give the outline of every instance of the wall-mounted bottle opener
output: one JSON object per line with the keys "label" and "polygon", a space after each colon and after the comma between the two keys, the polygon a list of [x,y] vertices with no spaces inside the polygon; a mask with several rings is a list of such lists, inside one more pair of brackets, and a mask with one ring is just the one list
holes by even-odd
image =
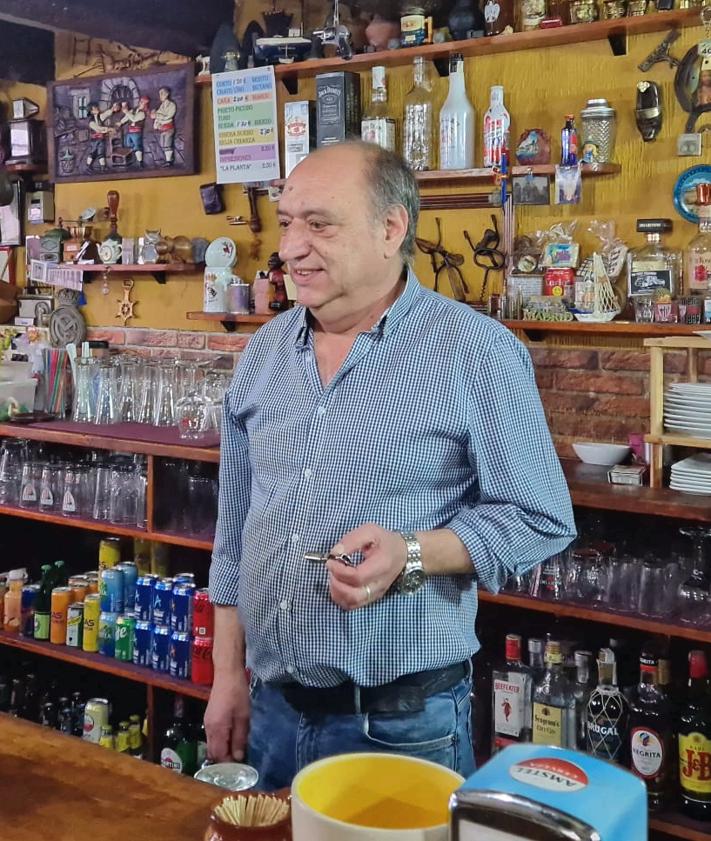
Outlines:
{"label": "wall-mounted bottle opener", "polygon": [[645,142],[653,141],[657,136],[662,126],[663,115],[660,91],[658,86],[654,81],[642,80],[637,84],[637,92],[635,114],[637,127]]}

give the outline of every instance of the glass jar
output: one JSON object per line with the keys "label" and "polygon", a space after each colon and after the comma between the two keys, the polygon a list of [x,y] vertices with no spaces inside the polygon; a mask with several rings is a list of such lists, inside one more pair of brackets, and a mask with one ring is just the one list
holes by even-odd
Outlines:
{"label": "glass jar", "polygon": [[598,9],[596,0],[573,0],[570,4],[570,24],[589,23],[598,20]]}
{"label": "glass jar", "polygon": [[616,112],[604,98],[589,99],[586,106],[581,112],[582,132],[582,159],[584,163],[605,163],[612,160],[616,131]]}

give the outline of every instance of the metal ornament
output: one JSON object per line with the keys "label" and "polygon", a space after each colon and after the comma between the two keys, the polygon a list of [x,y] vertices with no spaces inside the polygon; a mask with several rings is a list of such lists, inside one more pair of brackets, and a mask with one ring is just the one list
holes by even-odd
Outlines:
{"label": "metal ornament", "polygon": [[637,92],[635,114],[637,127],[645,143],[654,140],[661,129],[663,117],[659,87],[654,81],[643,80],[637,83]]}
{"label": "metal ornament", "polygon": [[86,337],[86,325],[84,319],[78,309],[73,306],[58,306],[49,317],[49,329],[50,341],[54,347],[63,347],[70,343],[80,344]]}
{"label": "metal ornament", "polygon": [[705,6],[701,11],[700,16],[704,30],[705,38],[696,45],[689,49],[679,64],[675,75],[674,90],[680,105],[689,115],[684,129],[685,133],[693,133],[698,119],[701,114],[711,111],[711,7]]}
{"label": "metal ornament", "polygon": [[128,278],[123,280],[122,286],[123,288],[123,299],[117,299],[119,307],[115,317],[122,320],[124,327],[128,321],[134,317],[134,308],[137,302],[131,300],[130,296],[134,285],[134,279]]}
{"label": "metal ornament", "polygon": [[661,42],[638,66],[639,70],[646,73],[654,64],[662,62],[666,62],[672,67],[677,67],[680,63],[679,59],[669,54],[670,48],[680,36],[680,30],[676,29],[672,29]]}

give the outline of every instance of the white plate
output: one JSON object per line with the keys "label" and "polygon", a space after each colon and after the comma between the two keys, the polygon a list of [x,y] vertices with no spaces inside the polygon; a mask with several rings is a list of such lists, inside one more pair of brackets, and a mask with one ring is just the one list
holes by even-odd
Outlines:
{"label": "white plate", "polygon": [[672,465],[671,472],[671,476],[676,479],[705,482],[711,483],[711,475],[705,472],[699,471],[690,471],[682,469],[675,469]]}
{"label": "white plate", "polygon": [[706,392],[711,393],[711,383],[699,382],[680,382],[670,384],[669,390],[675,392],[687,393],[700,392]]}
{"label": "white plate", "polygon": [[680,407],[698,407],[705,408],[711,405],[711,397],[704,394],[679,396],[680,395],[666,394],[664,401],[664,405],[672,405]]}
{"label": "white plate", "polygon": [[237,248],[235,243],[230,237],[218,237],[210,243],[205,252],[205,263],[207,267],[214,268],[230,268],[234,266],[237,261]]}
{"label": "white plate", "polygon": [[691,469],[700,468],[711,472],[711,453],[701,452],[687,457],[672,465],[672,469],[675,467],[687,467]]}
{"label": "white plate", "polygon": [[674,433],[680,433],[687,436],[705,439],[711,439],[711,430],[705,429],[695,429],[687,427],[682,427],[666,423],[665,428]]}
{"label": "white plate", "polygon": [[700,495],[711,496],[711,492],[702,490],[698,490],[687,488],[676,487],[672,484],[669,485],[671,489],[682,493],[686,493],[694,495]]}

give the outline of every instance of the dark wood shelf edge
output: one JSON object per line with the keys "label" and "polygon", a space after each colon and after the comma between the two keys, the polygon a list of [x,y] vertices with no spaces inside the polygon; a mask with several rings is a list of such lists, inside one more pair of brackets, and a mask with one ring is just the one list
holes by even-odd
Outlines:
{"label": "dark wood shelf edge", "polygon": [[238,324],[242,323],[247,324],[264,324],[270,322],[275,316],[270,315],[242,314],[237,314],[226,312],[212,312],[190,311],[185,313],[188,320],[198,320],[228,322]]}
{"label": "dark wood shelf edge", "polygon": [[697,821],[676,812],[670,811],[655,815],[650,815],[649,824],[650,830],[690,841],[708,841],[711,836],[711,823]]}
{"label": "dark wood shelf edge", "polygon": [[200,267],[194,263],[167,263],[145,264],[100,264],[78,263],[62,263],[59,267],[66,268],[75,268],[87,273],[101,272],[130,273],[173,273],[180,273],[197,272]]}
{"label": "dark wood shelf edge", "polygon": [[211,688],[174,678],[167,674],[120,661],[98,654],[54,644],[0,631],[0,645],[6,646],[52,658],[144,684],[171,691],[190,697],[207,700]]}

